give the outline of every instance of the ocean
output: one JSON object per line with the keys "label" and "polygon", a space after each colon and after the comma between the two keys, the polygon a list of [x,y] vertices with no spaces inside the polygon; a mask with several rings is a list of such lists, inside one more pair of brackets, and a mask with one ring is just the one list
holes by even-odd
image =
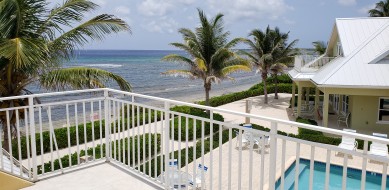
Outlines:
{"label": "ocean", "polygon": [[[160,74],[163,72],[174,69],[186,69],[188,66],[178,63],[164,62],[160,59],[169,54],[176,54],[185,55],[185,52],[181,51],[151,50],[84,50],[76,52],[75,58],[62,66],[67,67],[91,67],[103,69],[119,75],[131,83],[133,92],[153,96],[191,102],[202,100],[205,98],[202,80],[191,80],[187,78],[167,76]],[[260,76],[254,72],[236,73],[231,76],[235,78],[235,81],[226,80],[218,84],[212,84],[211,96],[220,95],[247,89],[256,83],[260,81]],[[34,86],[32,91],[36,93],[45,91]],[[118,89],[118,86],[114,83],[110,83],[107,87]]]}

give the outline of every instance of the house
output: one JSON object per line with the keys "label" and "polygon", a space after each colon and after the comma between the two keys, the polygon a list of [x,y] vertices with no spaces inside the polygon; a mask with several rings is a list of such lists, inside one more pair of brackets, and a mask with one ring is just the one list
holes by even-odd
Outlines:
{"label": "house", "polygon": [[[295,85],[298,89],[297,106],[296,111],[298,116],[302,115],[306,106],[310,104],[312,105],[316,119],[322,119],[322,125],[326,127],[334,127],[329,125],[331,114],[336,114],[340,116],[346,116],[350,113],[348,120],[347,119],[348,126],[362,132],[373,132],[389,133],[389,17],[373,18],[338,18],[333,26],[332,33],[328,41],[328,47],[325,54],[317,57],[305,55],[295,57],[295,67],[288,73],[293,81],[293,92],[292,105],[295,105]],[[315,96],[309,101],[310,93],[312,96],[314,92]]]}

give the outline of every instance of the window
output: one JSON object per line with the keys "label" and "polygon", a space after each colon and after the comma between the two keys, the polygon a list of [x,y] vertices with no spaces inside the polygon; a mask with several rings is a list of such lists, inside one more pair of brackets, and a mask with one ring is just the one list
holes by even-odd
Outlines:
{"label": "window", "polygon": [[348,111],[349,97],[345,95],[343,95],[342,98],[342,111],[347,114],[349,110]]}
{"label": "window", "polygon": [[334,95],[334,97],[333,106],[335,110],[334,111],[338,113],[339,111],[339,95],[338,94]]}
{"label": "window", "polygon": [[379,101],[378,118],[378,122],[389,122],[389,97],[387,98],[380,98]]}

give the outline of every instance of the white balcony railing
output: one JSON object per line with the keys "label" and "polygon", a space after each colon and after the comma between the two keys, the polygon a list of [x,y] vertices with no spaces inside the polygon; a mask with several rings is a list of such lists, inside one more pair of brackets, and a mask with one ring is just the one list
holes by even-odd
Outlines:
{"label": "white balcony railing", "polygon": [[295,56],[294,69],[295,69],[300,72],[309,72],[307,73],[315,72],[322,67],[337,57],[329,57],[325,55],[318,56],[310,55],[297,55],[299,56]]}
{"label": "white balcony railing", "polygon": [[[58,176],[66,172],[101,162],[108,161],[164,189],[176,188],[187,189],[190,184],[176,186],[174,181],[193,181],[187,176],[197,176],[196,169],[199,164],[209,167],[207,173],[200,183],[201,189],[275,189],[277,180],[280,188],[299,187],[299,177],[295,177],[292,184],[285,180],[288,167],[295,162],[295,176],[299,176],[300,158],[310,159],[309,178],[306,187],[313,188],[315,160],[325,163],[325,177],[320,179],[328,190],[332,176],[330,169],[331,164],[342,166],[342,190],[347,188],[348,168],[361,169],[360,188],[365,189],[367,180],[366,175],[382,173],[380,186],[386,190],[387,168],[389,161],[388,157],[376,156],[368,153],[368,143],[372,141],[389,145],[389,140],[385,139],[299,123],[204,106],[110,89],[95,89],[90,90],[73,91],[0,98],[1,102],[18,102],[20,106],[16,107],[1,108],[2,129],[10,130],[14,129],[14,138],[9,134],[0,135],[0,158],[4,158],[2,148],[7,149],[16,160],[31,171],[25,176],[26,171],[18,176],[33,181]],[[356,151],[343,149],[337,146],[302,140],[292,135],[288,136],[276,133],[285,126],[319,131],[331,136],[344,136],[358,139],[365,143],[362,149]],[[250,117],[252,122],[267,121],[270,132],[241,127],[237,124],[215,120],[216,113],[243,118]],[[183,105],[204,109],[210,113],[210,118],[201,117],[173,111],[169,108],[177,105]],[[168,174],[171,160],[176,160],[181,173],[173,179]],[[4,167],[4,159],[0,159],[0,171],[15,175],[13,165],[8,169]],[[247,136],[248,142],[237,141]],[[266,140],[268,136],[270,140],[268,147]],[[200,174],[206,174],[203,169]]]}

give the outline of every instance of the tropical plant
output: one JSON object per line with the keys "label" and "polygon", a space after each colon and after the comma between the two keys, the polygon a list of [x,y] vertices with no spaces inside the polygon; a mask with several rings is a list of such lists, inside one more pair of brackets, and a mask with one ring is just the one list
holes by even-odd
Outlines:
{"label": "tropical plant", "polygon": [[274,92],[275,96],[274,94],[274,99],[278,99],[278,74],[280,74],[284,73],[284,72],[287,67],[287,65],[283,63],[275,63],[271,65],[270,70],[271,73],[274,77],[274,81],[275,87]]}
{"label": "tropical plant", "polygon": [[292,57],[298,52],[294,48],[298,40],[294,40],[288,44],[287,41],[289,36],[289,32],[285,33],[280,32],[279,28],[272,29],[268,26],[265,31],[259,29],[255,29],[250,32],[249,36],[253,37],[253,40],[247,39],[242,40],[250,47],[251,51],[241,51],[242,54],[246,55],[252,64],[257,67],[257,72],[261,73],[262,82],[264,87],[264,103],[267,104],[268,102],[267,84],[266,80],[271,70],[276,71],[280,71],[283,65],[291,61]]}
{"label": "tropical plant", "polygon": [[314,41],[316,42],[312,42],[313,47],[314,45],[314,50],[317,54],[321,55],[325,53],[326,51],[327,46],[325,42],[323,41]]}
{"label": "tropical plant", "polygon": [[375,8],[372,9],[368,11],[368,12],[371,18],[372,17],[388,17],[389,15],[389,0],[385,0],[387,1],[378,1],[380,2],[376,3]]}
{"label": "tropical plant", "polygon": [[186,64],[189,68],[185,70],[170,70],[161,74],[186,77],[192,79],[202,79],[205,91],[205,97],[206,105],[209,106],[209,91],[210,93],[212,83],[218,83],[224,79],[234,79],[229,76],[232,72],[245,71],[250,71],[251,69],[249,63],[244,59],[239,57],[236,53],[231,50],[241,39],[234,39],[228,42],[229,32],[224,32],[222,14],[218,14],[210,20],[207,18],[202,10],[198,9],[198,13],[200,21],[200,26],[193,31],[186,28],[179,29],[179,33],[183,36],[184,43],[171,43],[171,45],[185,51],[190,55],[187,57],[176,54],[171,54],[166,56],[161,60],[173,62],[178,62]]}
{"label": "tropical plant", "polygon": [[[100,69],[79,67],[73,68],[62,68],[61,65],[74,57],[74,51],[92,40],[102,40],[106,35],[123,31],[130,31],[129,26],[123,21],[112,15],[105,14],[99,15],[78,25],[84,18],[86,14],[98,8],[98,5],[88,0],[67,0],[62,3],[51,7],[46,0],[0,0],[0,97],[4,97],[31,94],[32,92],[28,90],[28,86],[33,83],[50,90],[75,89],[102,87],[109,81],[116,81],[122,90],[130,90],[131,86],[128,82],[119,76],[109,72]],[[24,109],[19,109],[19,111],[9,111],[10,124],[9,129],[6,124],[7,118],[5,111],[0,112],[0,121],[4,134],[4,147],[8,149],[8,133],[15,134],[15,124],[17,116],[22,120],[24,119]],[[0,108],[4,108],[22,106],[28,105],[27,99],[20,99],[0,102]]]}

